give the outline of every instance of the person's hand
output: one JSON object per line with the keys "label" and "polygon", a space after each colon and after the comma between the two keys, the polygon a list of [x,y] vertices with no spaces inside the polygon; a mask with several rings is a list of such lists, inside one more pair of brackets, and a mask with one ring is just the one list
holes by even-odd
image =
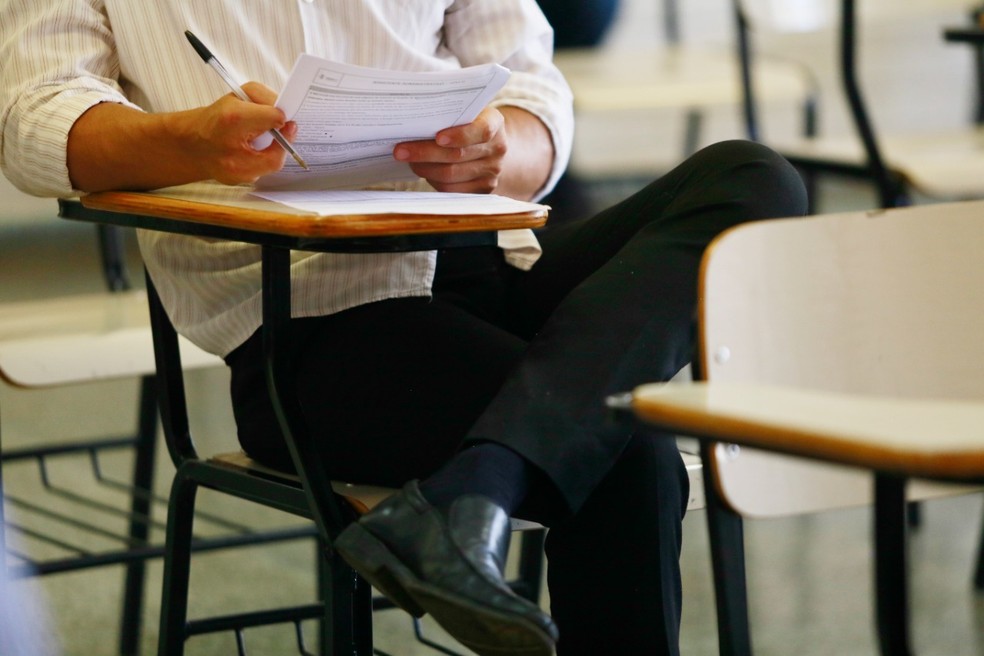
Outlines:
{"label": "person's hand", "polygon": [[506,124],[503,114],[495,108],[485,108],[472,123],[445,129],[437,133],[434,140],[405,142],[397,145],[394,150],[395,159],[408,163],[415,174],[427,180],[436,190],[446,192],[491,193],[498,190],[508,148]]}
{"label": "person's hand", "polygon": [[295,123],[286,121],[283,112],[273,106],[277,96],[271,89],[259,83],[249,82],[242,87],[253,102],[249,104],[228,93],[211,105],[198,110],[198,118],[191,124],[196,133],[191,141],[196,149],[193,154],[204,167],[204,177],[228,184],[249,183],[263,175],[280,170],[284,164],[286,153],[280,145],[274,142],[262,150],[257,150],[251,145],[255,139],[273,129],[279,129],[287,140],[292,140],[296,132]]}
{"label": "person's hand", "polygon": [[142,111],[117,103],[101,103],[87,110],[74,124],[69,134],[67,152],[69,175],[73,188],[90,192],[117,189],[152,189],[211,179],[230,184],[251,183],[262,175],[281,170],[287,153],[275,142],[261,151],[252,147],[253,139],[277,127],[289,141],[297,134],[295,124],[286,121],[281,110],[273,106],[276,96],[272,90],[258,83],[248,83],[242,88],[254,102],[244,102],[230,93],[208,106],[183,111],[155,113]]}

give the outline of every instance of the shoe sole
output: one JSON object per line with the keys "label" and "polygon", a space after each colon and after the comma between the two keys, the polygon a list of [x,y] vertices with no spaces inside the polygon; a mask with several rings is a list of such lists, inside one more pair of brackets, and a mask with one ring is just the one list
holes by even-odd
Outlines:
{"label": "shoe sole", "polygon": [[415,580],[405,585],[408,591],[450,635],[480,656],[550,656],[554,654],[554,639],[538,625],[518,616],[499,612],[462,597],[447,594],[442,590]]}
{"label": "shoe sole", "polygon": [[402,609],[416,617],[429,613],[451,635],[481,656],[551,656],[554,652],[554,638],[538,625],[524,618],[494,610],[421,581],[416,575],[400,562],[387,546],[359,524],[355,523],[345,529],[334,542],[339,554],[376,589]]}
{"label": "shoe sole", "polygon": [[416,617],[422,617],[426,612],[406,591],[401,581],[415,578],[413,574],[394,556],[385,545],[357,523],[353,523],[341,532],[334,542],[334,547],[344,560],[382,594],[403,610]]}

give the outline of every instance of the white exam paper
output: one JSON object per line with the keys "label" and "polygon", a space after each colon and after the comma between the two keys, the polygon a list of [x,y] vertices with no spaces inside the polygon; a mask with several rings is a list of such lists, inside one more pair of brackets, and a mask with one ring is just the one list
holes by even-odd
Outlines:
{"label": "white exam paper", "polygon": [[487,215],[522,213],[540,209],[548,209],[547,206],[521,201],[499,195],[408,191],[342,190],[256,190],[252,195],[322,216],[381,214]]}
{"label": "white exam paper", "polygon": [[[491,64],[437,72],[392,71],[348,65],[302,54],[298,59],[276,103],[299,128],[293,145],[311,169],[306,172],[289,157],[282,171],[259,178],[256,188],[318,189],[361,186],[387,181],[416,179],[408,165],[393,159],[392,150],[398,142],[431,138],[442,129],[471,122],[506,82],[510,72],[502,66]],[[253,145],[261,150],[270,144],[270,137],[264,134]]]}

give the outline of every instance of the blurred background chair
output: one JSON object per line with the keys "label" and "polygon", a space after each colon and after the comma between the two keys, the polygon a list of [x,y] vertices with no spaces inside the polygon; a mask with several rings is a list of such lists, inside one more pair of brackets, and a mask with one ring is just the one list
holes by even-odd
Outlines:
{"label": "blurred background chair", "polygon": [[[733,11],[726,0],[706,3],[701,8],[671,0],[654,3],[629,0],[565,4],[561,9],[551,0],[541,2],[549,17],[553,16],[559,46],[554,60],[570,82],[574,96],[577,127],[570,169],[556,192],[545,201],[555,208],[550,220],[559,222],[598,210],[662,174],[701,147],[724,138],[754,137],[757,131],[742,94],[741,70],[729,30],[717,30],[718,36],[707,37],[706,23],[729,24]],[[798,133],[810,134],[815,118],[817,88],[806,67],[779,58],[763,57],[754,62],[760,104],[798,122]],[[597,24],[608,29],[592,31],[576,28],[579,16],[585,22],[597,13],[603,20]],[[574,37],[565,38],[564,29],[574,30]]]}
{"label": "blurred background chair", "polygon": [[[80,439],[55,437],[37,430],[0,450],[0,462],[8,473],[5,478],[3,527],[11,546],[0,542],[0,563],[11,580],[114,566],[124,566],[126,574],[119,600],[121,619],[117,650],[121,654],[139,654],[145,597],[146,560],[163,556],[164,519],[154,516],[154,506],[163,509],[167,501],[154,493],[159,423],[147,293],[142,289],[133,289],[128,278],[123,233],[118,227],[100,226],[96,232],[107,290],[0,303],[0,381],[11,388],[43,396],[55,389],[133,380],[138,383],[134,431],[129,434],[98,435]],[[200,520],[210,527],[210,537],[196,541],[195,548],[202,551],[310,537],[314,534],[309,528],[260,532],[243,523],[201,512]],[[221,360],[182,340],[187,370],[224,366]],[[57,414],[60,409],[52,406],[46,414]]]}
{"label": "blurred background chair", "polygon": [[[822,89],[827,96],[842,98],[848,113],[849,130],[819,130],[804,138],[770,137],[765,124],[759,139],[778,150],[808,176],[831,174],[869,180],[876,192],[876,207],[894,207],[918,201],[964,200],[984,197],[984,128],[981,124],[980,73],[967,67],[966,85],[959,97],[939,98],[937,80],[946,79],[952,70],[928,70],[920,61],[927,47],[953,49],[952,56],[967,64],[974,55],[968,48],[964,53],[943,42],[944,26],[970,21],[976,5],[969,0],[921,0],[891,4],[851,0],[797,0],[789,2],[770,0],[734,0],[737,16],[737,43],[746,81],[745,96],[753,112],[766,99],[755,64],[764,53],[774,57],[778,51],[816,69],[820,57],[836,57],[841,89]],[[899,108],[881,101],[881,93],[893,86],[909,89],[914,103],[929,97],[936,101],[935,116],[927,115],[925,123],[935,127],[893,128]],[[863,54],[891,39],[911,43],[909,54],[876,71],[864,66]],[[941,115],[956,108],[959,119],[940,130]]]}

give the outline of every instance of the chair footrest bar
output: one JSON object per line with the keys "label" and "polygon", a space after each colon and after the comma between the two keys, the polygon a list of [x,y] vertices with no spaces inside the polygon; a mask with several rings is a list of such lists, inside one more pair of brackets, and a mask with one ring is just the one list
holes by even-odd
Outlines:
{"label": "chair footrest bar", "polygon": [[269,625],[319,619],[323,617],[325,610],[323,604],[317,603],[292,607],[248,612],[189,621],[186,625],[185,633],[188,637],[212,633],[228,631],[237,631],[248,628]]}
{"label": "chair footrest bar", "polygon": [[13,448],[5,448],[0,455],[0,462],[12,462],[22,460],[33,460],[50,456],[86,453],[96,450],[111,449],[122,449],[134,446],[135,439],[132,435],[114,438],[106,438],[92,441],[55,444],[39,447]]}
{"label": "chair footrest bar", "polygon": [[[163,544],[139,548],[122,550],[85,556],[22,564],[12,564],[8,566],[8,575],[12,578],[52,574],[114,564],[120,564],[162,557],[164,552]],[[197,553],[212,551],[233,547],[259,545],[304,538],[315,538],[317,534],[315,526],[310,525],[243,535],[196,539],[192,545],[192,550]]]}

